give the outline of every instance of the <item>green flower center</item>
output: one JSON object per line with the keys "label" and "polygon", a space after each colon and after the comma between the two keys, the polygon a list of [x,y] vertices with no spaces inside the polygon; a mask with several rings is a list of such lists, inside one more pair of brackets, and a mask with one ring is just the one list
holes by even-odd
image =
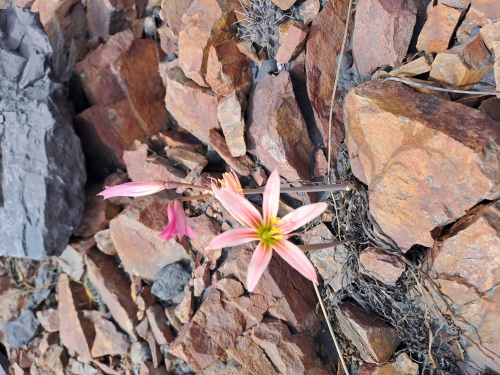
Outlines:
{"label": "green flower center", "polygon": [[276,225],[279,221],[275,218],[271,218],[272,223],[264,224],[257,230],[257,234],[260,240],[266,245],[270,246],[274,245],[278,241],[283,239],[283,236],[280,230]]}

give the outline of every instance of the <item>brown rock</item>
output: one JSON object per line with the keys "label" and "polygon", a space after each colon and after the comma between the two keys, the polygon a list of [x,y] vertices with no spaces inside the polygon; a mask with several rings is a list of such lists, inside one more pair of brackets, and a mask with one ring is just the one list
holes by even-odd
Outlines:
{"label": "brown rock", "polygon": [[193,293],[195,297],[200,297],[203,293],[205,289],[209,286],[210,282],[210,264],[207,262],[202,265],[198,266],[193,272]]}
{"label": "brown rock", "polygon": [[160,40],[160,44],[161,48],[165,54],[174,54],[172,53],[178,54],[178,39],[174,35],[170,27],[166,23],[157,29]]}
{"label": "brown rock", "polygon": [[124,152],[123,158],[127,166],[128,173],[131,180],[135,182],[150,181],[166,181],[179,182],[185,177],[184,173],[178,169],[172,166],[163,158],[156,155],[148,156],[148,146],[145,144],[137,144],[134,150]]}
{"label": "brown rock", "polygon": [[288,71],[283,71],[277,76],[267,76],[259,82],[249,100],[248,116],[247,149],[254,154],[268,170],[278,169],[281,176],[290,181],[302,179],[309,180],[311,175],[308,162],[313,151],[313,146],[309,138],[305,122],[296,101]]}
{"label": "brown rock", "polygon": [[171,305],[165,309],[165,314],[170,324],[174,329],[175,331],[179,331],[182,328],[183,324],[177,317],[175,314],[176,305]]}
{"label": "brown rock", "polygon": [[170,130],[152,137],[150,138],[153,142],[158,141],[161,145],[159,149],[179,148],[190,151],[194,153],[205,155],[207,150],[206,146],[197,140],[187,132],[181,132],[179,128],[178,131]]}
{"label": "brown rock", "polygon": [[49,309],[37,311],[36,314],[38,320],[44,329],[49,332],[55,332],[59,331],[60,324],[59,315],[59,311],[50,307]]}
{"label": "brown rock", "polygon": [[[220,128],[219,122],[217,117],[218,101],[215,93],[208,89],[200,86],[186,77],[178,66],[162,73],[167,89],[165,100],[165,104],[167,109],[178,122],[180,126],[191,133],[201,141],[206,144],[208,143],[208,130],[214,128]],[[161,65],[160,63],[160,71],[162,71]]]}
{"label": "brown rock", "polygon": [[95,233],[94,238],[96,242],[96,246],[104,253],[108,255],[117,255],[117,252],[111,237],[111,233],[110,229],[106,229]]}
{"label": "brown rock", "polygon": [[121,270],[113,257],[104,254],[95,250],[88,253],[85,257],[85,261],[87,268],[88,278],[97,291],[108,308],[112,316],[124,331],[128,333],[131,337],[135,337],[133,328],[137,313],[137,307],[130,295],[130,282],[126,275]]}
{"label": "brown rock", "polygon": [[145,16],[145,7],[147,4],[147,0],[96,0],[86,0],[87,10],[87,20],[89,27],[89,33],[92,38],[102,38],[106,39],[109,35],[115,34],[120,31],[126,29],[131,25],[132,21]]}
{"label": "brown rock", "polygon": [[460,43],[469,38],[472,30],[475,26],[483,27],[500,20],[500,8],[495,0],[472,0],[470,3],[470,7],[463,22],[461,24],[457,31],[457,37]]}
{"label": "brown rock", "polygon": [[176,198],[176,193],[165,191],[152,196],[138,198],[125,210],[110,222],[111,235],[119,256],[125,268],[128,273],[140,276],[145,279],[154,280],[158,272],[165,266],[183,259],[190,260],[190,256],[188,252],[189,244],[185,238],[179,243],[173,239],[167,242],[164,241],[158,236],[168,223],[167,214],[167,207],[170,200]]}
{"label": "brown rock", "polygon": [[91,358],[90,348],[94,340],[95,335],[95,331],[93,323],[84,317],[82,311],[78,311],[83,307],[90,307],[90,302],[87,298],[83,285],[70,281],[66,274],[61,274],[58,285],[58,298],[59,302],[58,307],[60,322],[60,339],[62,344],[70,350],[73,350],[81,356],[87,359]]}
{"label": "brown rock", "polygon": [[480,103],[479,110],[480,110],[486,114],[491,118],[497,121],[500,121],[500,99],[496,98],[492,98],[484,100]]}
{"label": "brown rock", "polygon": [[431,65],[433,61],[433,57],[430,53],[420,57],[403,65],[398,68],[393,70],[388,73],[389,76],[398,77],[413,77],[421,74],[428,73],[431,69]]}
{"label": "brown rock", "polygon": [[[500,205],[499,201],[481,205],[472,210],[464,217],[455,223],[441,241],[437,243],[427,257],[424,267],[433,281],[439,286],[440,292],[444,295],[456,323],[464,333],[461,342],[468,355],[468,359],[481,368],[487,367],[495,371],[500,371],[500,332],[494,328],[498,323],[498,315],[500,311],[500,294],[498,286],[500,282],[500,260],[494,250],[500,248],[500,241],[498,236],[500,219]],[[442,308],[446,312],[446,307],[443,303]]]}
{"label": "brown rock", "polygon": [[39,12],[40,20],[53,48],[52,61],[51,67],[54,74],[63,82],[68,81],[71,77],[77,58],[77,51],[72,49],[73,44],[83,45],[87,40],[87,24],[85,21],[85,9],[79,0],[36,0],[31,7],[31,12]]}
{"label": "brown rock", "polygon": [[287,10],[294,4],[296,0],[273,0],[271,1],[283,10]]}
{"label": "brown rock", "polygon": [[253,82],[251,67],[244,54],[239,51],[238,46],[239,38],[233,36],[229,33],[224,33],[224,40],[216,44],[211,45],[209,50],[207,62],[206,75],[205,79],[215,93],[220,96],[225,96],[230,94],[235,91],[243,93],[245,95],[249,93]]}
{"label": "brown rock", "polygon": [[123,355],[129,352],[130,347],[130,343],[127,336],[124,334],[119,332],[113,323],[105,318],[99,312],[94,312],[94,323],[96,334],[91,353],[93,357],[102,357],[108,355],[112,356],[117,355]]}
{"label": "brown rock", "polygon": [[308,337],[303,334],[298,334],[292,335],[288,327],[282,321],[272,321],[260,324],[252,330],[251,336],[252,340],[262,348],[273,364],[282,374],[306,374],[311,372],[324,375],[330,374],[325,365],[320,362],[313,350],[312,338]]}
{"label": "brown rock", "polygon": [[356,7],[356,22],[354,27],[352,48],[353,52],[354,65],[360,75],[370,75],[376,68],[389,65],[395,67],[400,65],[407,53],[416,20],[417,9],[413,1],[403,2],[388,0],[361,0]]}
{"label": "brown rock", "polygon": [[490,62],[490,55],[482,40],[481,36],[478,35],[447,51],[438,54],[432,64],[429,79],[440,82],[444,88],[467,90],[471,88],[482,79],[484,75],[488,72],[492,65]]}
{"label": "brown rock", "polygon": [[406,353],[402,353],[397,357],[396,362],[387,363],[382,365],[377,365],[373,363],[365,363],[360,367],[358,375],[419,375],[419,368],[417,364],[411,361],[409,357]]}
{"label": "brown rock", "polygon": [[193,2],[195,0],[161,0],[161,14],[162,18],[167,21],[167,23],[171,29],[174,36],[177,38],[182,27],[182,18],[184,14]]}
{"label": "brown rock", "polygon": [[167,325],[167,320],[165,314],[164,308],[159,304],[154,304],[148,308],[146,313],[151,330],[156,340],[159,345],[169,344],[174,340],[174,336],[171,330],[169,325]]}
{"label": "brown rock", "polygon": [[493,45],[495,41],[500,41],[500,20],[493,23],[491,23],[483,27],[479,30],[481,36],[486,46],[490,51],[493,55],[495,53],[493,49]]}
{"label": "brown rock", "polygon": [[336,315],[343,333],[349,338],[359,351],[362,359],[367,362],[373,363],[376,362],[384,362],[388,361],[401,341],[397,334],[396,330],[379,319],[368,314],[353,304],[345,301],[340,307],[340,311]]}
{"label": "brown rock", "polygon": [[166,368],[162,366],[157,368],[154,368],[154,364],[152,362],[148,361],[143,361],[140,366],[139,373],[139,375],[169,375],[170,373]]}
{"label": "brown rock", "polygon": [[250,175],[253,170],[253,161],[246,155],[238,157],[233,157],[230,152],[227,144],[224,138],[217,130],[211,129],[209,132],[209,142],[221,157],[229,166],[229,167],[242,176],[246,176]]}
{"label": "brown rock", "polygon": [[84,273],[84,269],[83,254],[75,249],[73,246],[68,245],[63,252],[59,257],[57,261],[62,271],[68,275],[75,280],[80,280]]}
{"label": "brown rock", "polygon": [[281,64],[285,64],[297,56],[304,47],[309,29],[304,23],[296,20],[291,20],[279,25],[280,34],[280,45],[275,57],[276,61]]}
{"label": "brown rock", "polygon": [[254,47],[252,42],[250,41],[242,41],[237,44],[237,47],[241,53],[245,55],[249,61],[252,61],[256,63],[260,63],[260,60]]}
{"label": "brown rock", "polygon": [[22,8],[26,8],[30,9],[32,6],[35,0],[14,0],[11,5]]}
{"label": "brown rock", "polygon": [[188,285],[185,289],[185,293],[183,298],[181,302],[176,306],[175,313],[180,322],[185,323],[189,322],[189,321],[193,315],[194,311],[194,301],[193,290]]}
{"label": "brown rock", "polygon": [[[36,363],[40,374],[50,374],[61,375],[65,374],[64,370],[68,361],[68,354],[65,349],[58,345],[50,345],[46,350],[42,352]],[[33,374],[34,370],[29,373]]]}
{"label": "brown rock", "polygon": [[249,331],[247,332],[237,338],[231,347],[227,348],[227,354],[228,354],[239,362],[246,369],[252,374],[263,373],[271,375],[275,375],[279,374],[275,369],[269,359],[264,350],[251,339]]}
{"label": "brown rock", "polygon": [[424,51],[428,53],[438,53],[447,50],[450,44],[454,32],[464,10],[451,7],[444,4],[438,4],[430,9],[428,13],[427,19],[422,30],[419,35],[416,48],[420,51]]}
{"label": "brown rock", "polygon": [[179,66],[184,72],[186,76],[201,86],[206,86],[205,77],[207,70],[207,60],[209,51],[212,44],[216,38],[217,31],[230,30],[235,21],[235,15],[231,11],[240,4],[236,1],[230,0],[226,1],[220,0],[194,0],[182,17],[182,26],[179,32]]}
{"label": "brown rock", "polygon": [[[306,47],[306,59],[307,91],[314,113],[316,124],[323,138],[323,143],[328,145],[328,135],[330,108],[332,112],[332,126],[331,143],[333,152],[332,156],[335,157],[341,139],[345,134],[343,121],[342,106],[338,96],[331,107],[331,99],[337,66],[337,57],[340,53],[346,22],[349,0],[329,1],[324,9],[315,17],[312,23]],[[352,30],[352,23],[351,21],[346,42],[349,46]]]}
{"label": "brown rock", "polygon": [[140,291],[137,296],[135,301],[139,310],[137,314],[138,319],[143,319],[144,316],[148,308],[153,305],[156,301],[156,296],[151,293],[152,285],[145,285]]}
{"label": "brown rock", "polygon": [[317,178],[326,176],[328,171],[328,162],[322,150],[317,150],[314,154],[315,163],[314,168],[313,177]]}
{"label": "brown rock", "polygon": [[171,161],[182,164],[185,167],[190,170],[193,170],[199,168],[203,169],[208,163],[208,160],[202,155],[195,153],[191,151],[180,148],[171,148],[166,151],[167,152],[167,156]]}
{"label": "brown rock", "polygon": [[395,285],[397,281],[406,269],[404,261],[400,258],[394,255],[389,254],[378,248],[369,247],[361,252],[359,259],[362,266],[360,268],[360,272],[376,279],[387,285]]}
{"label": "brown rock", "polygon": [[297,7],[299,15],[299,18],[305,23],[303,24],[309,25],[320,11],[320,4],[319,0],[305,0]]}
{"label": "brown rock", "polygon": [[245,129],[245,123],[244,116],[247,104],[245,96],[234,91],[221,99],[220,99],[218,107],[218,117],[230,154],[234,157],[239,157],[246,154],[246,146],[244,137]]}
{"label": "brown rock", "polygon": [[267,176],[265,171],[263,168],[259,168],[252,173],[252,177],[256,184],[260,187],[266,184],[267,180]]}
{"label": "brown rock", "polygon": [[[146,341],[149,347],[154,368],[157,368],[162,361],[163,357],[162,353],[153,333],[149,326],[148,320],[144,319],[136,328],[137,334]],[[135,363],[139,363],[145,360],[141,352],[144,348],[132,345],[131,358]],[[133,352],[136,351],[136,353]]]}
{"label": "brown rock", "polygon": [[199,215],[201,216],[187,218],[188,225],[192,228],[196,228],[197,237],[191,240],[191,245],[207,259],[211,263],[215,264],[221,255],[221,249],[211,250],[207,250],[208,243],[219,234],[221,233],[221,228],[219,224],[205,215]]}
{"label": "brown rock", "polygon": [[498,123],[479,111],[459,104],[438,99],[433,96],[420,94],[407,87],[394,82],[371,81],[360,86],[350,92],[345,99],[345,111],[347,142],[352,167],[355,175],[370,186],[370,210],[384,232],[388,235],[406,252],[414,243],[431,247],[434,241],[429,232],[437,226],[446,225],[460,218],[466,211],[484,199],[495,199],[498,195],[495,188],[499,180],[498,163],[494,149],[500,142]]}

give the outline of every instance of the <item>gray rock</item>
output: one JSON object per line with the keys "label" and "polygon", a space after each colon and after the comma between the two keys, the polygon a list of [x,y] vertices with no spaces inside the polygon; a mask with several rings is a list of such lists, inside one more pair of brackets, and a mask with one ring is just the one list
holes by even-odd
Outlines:
{"label": "gray rock", "polygon": [[171,300],[179,294],[183,292],[185,287],[188,283],[191,276],[191,272],[187,270],[178,262],[166,266],[159,271],[156,279],[152,287],[152,293],[162,300],[166,301]]}
{"label": "gray rock", "polygon": [[30,342],[35,336],[40,325],[35,315],[31,310],[25,309],[20,313],[19,317],[12,319],[4,324],[1,330],[3,331],[7,343],[10,349],[18,348]]}
{"label": "gray rock", "polygon": [[80,143],[73,129],[66,99],[62,86],[51,80],[48,65],[52,52],[49,41],[33,14],[21,8],[10,8],[0,11],[0,237],[0,256],[24,257],[38,259],[59,255],[64,249],[75,226],[80,222],[84,203],[83,187],[86,178],[83,155]]}

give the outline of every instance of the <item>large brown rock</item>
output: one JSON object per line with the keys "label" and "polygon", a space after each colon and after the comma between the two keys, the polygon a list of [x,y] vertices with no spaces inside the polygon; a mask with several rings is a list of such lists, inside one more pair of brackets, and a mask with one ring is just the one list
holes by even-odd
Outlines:
{"label": "large brown rock", "polygon": [[304,44],[305,44],[309,29],[305,24],[297,20],[291,20],[279,25],[280,34],[280,45],[275,57],[276,61],[281,64],[285,64],[297,56],[303,48]]}
{"label": "large brown rock", "polygon": [[362,266],[360,268],[360,272],[376,279],[387,285],[395,285],[398,280],[406,269],[405,262],[398,256],[387,253],[382,250],[377,248],[369,247],[362,251],[359,257],[359,261]]}
{"label": "large brown rock", "polygon": [[178,122],[180,126],[188,131],[204,143],[208,145],[208,131],[213,128],[219,129],[220,126],[217,115],[218,111],[218,100],[216,94],[204,87],[187,78],[179,67],[175,67],[171,69],[167,69],[165,64],[159,66],[167,89],[165,99],[165,104],[167,109]]}
{"label": "large brown rock", "polygon": [[76,65],[76,71],[82,82],[83,88],[90,102],[95,106],[83,112],[77,130],[82,138],[82,143],[93,161],[99,162],[100,160],[116,162],[121,159],[123,151],[133,144],[134,139],[142,141],[169,125],[169,117],[162,100],[165,92],[157,67],[159,45],[153,40],[135,40],[131,31],[127,30],[115,35]]}
{"label": "large brown rock", "polygon": [[[345,135],[342,116],[342,106],[337,93],[331,108],[331,99],[337,67],[337,57],[340,53],[346,22],[349,1],[345,0],[329,1],[325,7],[314,19],[312,23],[306,46],[306,59],[307,91],[314,113],[316,124],[323,138],[323,143],[328,144],[328,135],[330,108],[332,112],[332,132],[331,145],[334,152],[334,157],[341,139]],[[352,27],[351,21],[346,42],[349,46]]]}
{"label": "large brown rock", "polygon": [[313,147],[308,134],[305,122],[296,101],[289,73],[283,70],[278,76],[268,76],[258,83],[249,100],[249,107],[247,113],[248,118],[247,143],[248,150],[258,157],[263,166],[270,170],[278,169],[281,176],[290,181],[301,179],[309,180],[311,175],[309,161],[313,152]]}
{"label": "large brown rock", "polygon": [[499,194],[498,145],[500,141],[500,124],[479,111],[463,105],[439,99],[430,95],[420,94],[399,83],[376,80],[364,84],[351,91],[345,99],[345,116],[348,148],[354,174],[370,187],[370,210],[384,232],[392,238],[404,252],[414,244],[432,246],[434,241],[430,233],[435,227],[449,224],[461,217],[468,210],[484,199],[495,199]]}
{"label": "large brown rock", "polygon": [[447,50],[451,41],[454,31],[464,11],[463,9],[459,9],[443,4],[438,4],[430,9],[427,19],[422,30],[419,35],[416,48],[420,51],[424,51],[428,53],[438,53]]}
{"label": "large brown rock", "polygon": [[154,195],[138,198],[118,216],[110,222],[111,235],[119,256],[127,272],[150,280],[155,279],[157,273],[165,266],[183,259],[190,260],[188,240],[184,238],[180,243],[173,239],[166,242],[158,236],[168,223],[167,214],[167,207],[170,200],[176,197],[175,193],[168,191]]}
{"label": "large brown rock", "polygon": [[193,2],[195,0],[161,0],[161,17],[166,21],[174,36],[177,38],[182,27],[182,18],[184,14]]}
{"label": "large brown rock", "polygon": [[237,157],[233,157],[227,144],[225,138],[217,131],[212,128],[209,132],[209,140],[210,144],[217,152],[221,157],[229,166],[232,169],[239,174],[244,176],[248,176],[252,173],[254,164],[250,157],[245,154],[241,156]]}
{"label": "large brown rock", "polygon": [[130,348],[130,343],[128,337],[124,334],[120,332],[112,322],[104,318],[100,312],[93,311],[93,317],[96,334],[94,342],[91,350],[92,356],[98,358],[98,357],[109,356],[124,355],[128,353]]}
{"label": "large brown rock", "polygon": [[[500,371],[500,332],[497,328],[500,311],[500,259],[497,254],[500,247],[500,240],[498,234],[500,230],[500,204],[498,201],[476,207],[451,227],[450,231],[437,243],[427,257],[424,267],[431,279],[439,288],[447,303],[441,305],[443,312],[451,314],[463,333],[461,342],[467,354],[467,359],[480,368],[488,367],[496,372]],[[447,305],[451,310],[447,311]]]}
{"label": "large brown rock", "polygon": [[473,29],[477,26],[484,27],[493,23],[500,19],[500,7],[496,0],[471,0],[469,9],[464,20],[461,24],[457,31],[457,39],[461,42],[469,37]]}
{"label": "large brown rock", "polygon": [[388,66],[396,67],[401,64],[407,53],[416,20],[417,10],[414,1],[372,0],[360,0],[356,7],[356,22],[354,27],[352,48],[355,67],[360,75],[369,75],[378,67]]}
{"label": "large brown rock", "polygon": [[[130,295],[130,282],[126,274],[119,267],[114,258],[97,250],[92,250],[85,257],[85,261],[87,268],[88,278],[99,294],[114,319],[124,331],[128,333],[131,337],[135,337],[133,329],[137,314],[137,307]],[[107,323],[103,323],[103,330]]]}
{"label": "large brown rock", "polygon": [[217,41],[218,31],[225,31],[234,30],[235,14],[231,11],[240,3],[234,0],[194,0],[182,17],[182,26],[179,32],[179,64],[186,76],[201,86],[206,86],[205,77],[207,70],[207,61],[210,48],[213,43]]}
{"label": "large brown rock", "polygon": [[238,157],[246,154],[246,145],[244,137],[245,130],[245,112],[247,104],[246,98],[241,94],[233,92],[220,99],[218,109],[218,117],[229,151],[233,157]]}
{"label": "large brown rock", "polygon": [[443,87],[453,89],[467,90],[471,88],[482,79],[492,66],[490,59],[490,54],[485,46],[481,36],[478,35],[469,39],[463,43],[444,52],[437,54],[432,65],[429,78],[434,81],[438,81]]}

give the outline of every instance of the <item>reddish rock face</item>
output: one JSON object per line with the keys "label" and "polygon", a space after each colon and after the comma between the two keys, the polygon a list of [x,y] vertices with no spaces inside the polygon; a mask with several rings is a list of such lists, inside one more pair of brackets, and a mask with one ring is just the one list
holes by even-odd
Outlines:
{"label": "reddish rock face", "polygon": [[394,285],[406,269],[405,262],[398,257],[387,253],[380,249],[370,247],[362,251],[360,255],[359,260],[362,266],[360,272],[372,277],[388,285]]}
{"label": "reddish rock face", "polygon": [[364,361],[372,363],[388,361],[401,341],[397,335],[396,330],[379,319],[370,315],[351,303],[347,302],[340,305],[340,313],[335,313],[338,319],[343,332],[352,342],[360,352],[361,357]]}
{"label": "reddish rock face", "polygon": [[[499,201],[479,206],[470,211],[467,215],[455,223],[447,234],[436,245],[428,255],[424,266],[432,280],[436,283],[451,309],[451,313],[455,316],[456,322],[464,334],[461,341],[464,346],[469,358],[475,365],[481,368],[488,367],[496,372],[500,371],[500,332],[497,328],[500,309],[500,261],[497,251],[500,247],[500,240],[498,236],[500,229],[500,204]],[[441,304],[442,311],[446,311],[446,306]]]}
{"label": "reddish rock face", "polygon": [[443,4],[439,4],[429,10],[427,19],[422,30],[419,35],[417,43],[417,50],[429,53],[438,53],[447,50],[456,27],[464,11],[463,9],[459,9]]}
{"label": "reddish rock face", "polygon": [[291,20],[279,26],[280,32],[281,33],[280,40],[281,42],[275,57],[276,61],[281,64],[285,64],[287,63],[298,55],[302,49],[305,43],[309,29],[304,23],[296,20]]}
{"label": "reddish rock face", "polygon": [[271,171],[277,168],[281,176],[290,181],[301,179],[309,180],[311,175],[309,161],[313,152],[313,146],[309,138],[305,122],[297,104],[288,72],[283,71],[277,76],[268,76],[256,85],[255,92],[250,96],[248,114],[247,146],[248,150],[257,156],[265,167]]}
{"label": "reddish rock face", "polygon": [[189,245],[185,237],[180,243],[173,239],[168,242],[164,241],[158,236],[168,223],[167,214],[167,208],[169,201],[177,196],[172,192],[162,192],[155,195],[138,198],[125,210],[110,222],[111,235],[117,251],[127,272],[147,279],[154,280],[158,272],[165,266],[183,259],[190,260],[191,258],[188,251]]}
{"label": "reddish rock face", "polygon": [[190,240],[192,246],[206,258],[206,260],[215,265],[221,254],[221,249],[207,250],[206,248],[211,240],[221,233],[221,228],[219,224],[206,215],[201,215],[196,217],[187,218],[187,223],[191,228],[195,228],[197,236],[196,238]]}
{"label": "reddish rock face", "polygon": [[184,14],[193,2],[195,0],[161,0],[161,15],[162,19],[166,20],[174,36],[177,38],[182,27],[182,18]]}
{"label": "reddish rock face", "polygon": [[164,79],[166,83],[167,91],[165,98],[165,104],[167,109],[178,122],[180,126],[188,131],[204,143],[208,145],[208,131],[213,128],[219,129],[220,127],[217,116],[218,108],[218,100],[216,94],[210,90],[200,86],[191,80],[187,78],[179,67],[175,67],[171,69],[160,68]]}
{"label": "reddish rock face", "polygon": [[94,311],[92,313],[96,334],[92,349],[92,355],[96,358],[108,355],[112,356],[123,355],[129,352],[130,344],[128,337],[124,334],[118,331],[115,325],[110,321],[104,318],[100,312]]}
{"label": "reddish rock face", "polygon": [[471,0],[469,9],[464,20],[457,31],[457,37],[460,43],[461,42],[469,37],[473,28],[477,26],[483,27],[499,20],[500,18],[500,8],[495,0]]}
{"label": "reddish rock face", "polygon": [[236,172],[241,175],[245,176],[252,174],[254,162],[246,155],[238,157],[233,157],[226,142],[224,138],[217,130],[211,129],[209,132],[209,141],[212,146],[226,163]]}
{"label": "reddish rock face", "polygon": [[234,91],[220,99],[218,107],[218,117],[230,154],[234,157],[242,156],[246,154],[246,146],[244,136],[245,130],[245,122],[244,117],[247,104],[246,98],[242,94],[238,94]]}
{"label": "reddish rock face", "polygon": [[283,10],[287,10],[294,4],[296,0],[273,0],[271,1]]}
{"label": "reddish rock face", "polygon": [[434,241],[430,233],[435,227],[448,224],[458,219],[469,209],[482,200],[496,198],[499,179],[498,163],[494,144],[500,144],[500,134],[498,123],[479,111],[462,105],[439,99],[433,96],[421,94],[394,82],[382,82],[377,80],[361,85],[348,94],[345,101],[345,115],[348,148],[354,174],[369,186],[371,212],[384,231],[406,252],[414,243],[431,247]]}
{"label": "reddish rock face", "polygon": [[[324,9],[315,17],[312,23],[306,46],[306,60],[307,90],[314,113],[315,120],[323,139],[324,144],[328,144],[328,127],[331,99],[337,66],[336,59],[340,52],[344,32],[349,1],[345,0],[328,2]],[[337,97],[332,108],[333,115],[332,120],[332,138],[333,156],[335,157],[337,148],[344,133],[344,128],[342,114],[342,105]],[[350,22],[349,35],[351,35],[353,22]],[[346,43],[349,45],[350,41],[348,36]]]}
{"label": "reddish rock face", "polygon": [[388,65],[394,67],[398,67],[406,56],[416,20],[417,9],[413,1],[375,0],[361,0],[356,7],[356,21],[353,34],[353,52],[354,64],[359,74],[364,75],[370,75],[376,68]]}

